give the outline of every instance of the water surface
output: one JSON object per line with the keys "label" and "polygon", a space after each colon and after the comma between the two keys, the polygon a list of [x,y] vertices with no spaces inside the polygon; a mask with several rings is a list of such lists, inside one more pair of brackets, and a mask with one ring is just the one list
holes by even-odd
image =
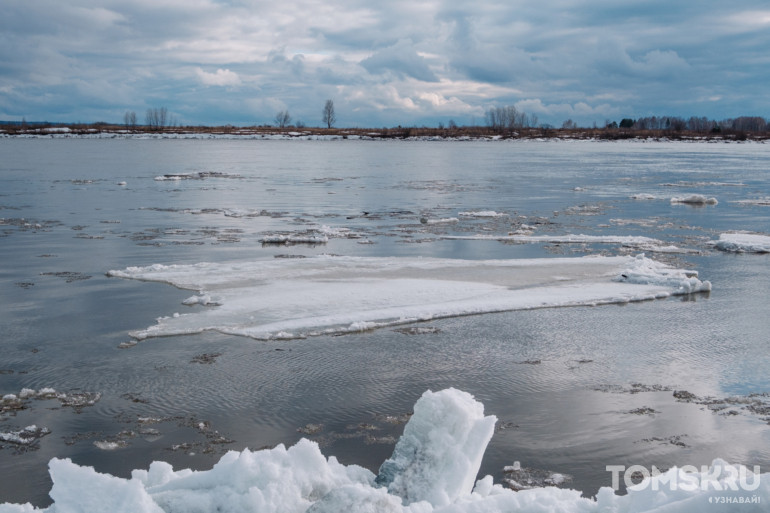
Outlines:
{"label": "water surface", "polygon": [[[180,468],[210,468],[223,451],[291,444],[304,435],[321,442],[325,453],[375,470],[390,453],[415,400],[427,389],[454,387],[473,393],[500,422],[480,471],[502,479],[502,467],[520,460],[523,466],[571,474],[573,486],[591,495],[611,481],[605,465],[703,465],[718,457],[747,465],[770,465],[767,413],[757,407],[770,393],[767,300],[770,283],[767,255],[726,254],[707,244],[730,229],[769,233],[769,207],[738,202],[770,197],[766,144],[625,143],[514,141],[495,142],[2,139],[0,143],[0,284],[4,307],[0,312],[0,395],[47,387],[71,394],[100,394],[94,405],[75,409],[55,399],[27,401],[25,410],[0,415],[0,433],[36,424],[52,431],[28,451],[3,442],[0,452],[0,500],[48,505],[47,460],[60,456],[122,477],[161,458]],[[534,310],[445,319],[410,326],[342,336],[268,342],[213,333],[152,339],[133,345],[128,333],[152,325],[157,317],[186,311],[181,302],[191,294],[166,285],[108,278],[105,272],[130,266],[268,259],[324,254],[494,259],[633,254],[641,249],[617,244],[517,243],[445,237],[506,236],[524,226],[537,235],[615,235],[652,237],[683,251],[651,253],[654,258],[696,270],[714,284],[712,293],[628,305]],[[321,244],[263,245],[262,237],[273,235],[328,236]],[[718,198],[718,204],[699,207],[671,203],[669,198],[693,194]],[[673,393],[684,389],[696,397],[688,403],[675,398]],[[739,399],[708,407],[706,397]],[[124,447],[102,451],[94,442],[110,442]]]}

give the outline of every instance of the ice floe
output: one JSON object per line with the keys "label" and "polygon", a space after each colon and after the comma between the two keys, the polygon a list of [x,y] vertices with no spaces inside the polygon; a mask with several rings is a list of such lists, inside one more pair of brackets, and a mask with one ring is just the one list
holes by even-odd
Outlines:
{"label": "ice floe", "polygon": [[770,253],[770,236],[768,235],[745,233],[725,233],[720,235],[719,240],[712,241],[709,243],[721,251],[748,253]]}
{"label": "ice floe", "polygon": [[208,178],[240,178],[240,175],[235,175],[221,172],[209,171],[201,171],[203,172],[185,173],[174,173],[161,175],[154,178],[155,181],[170,181],[193,180],[200,180]]}
{"label": "ice floe", "polygon": [[264,236],[259,240],[263,244],[283,244],[287,245],[296,244],[326,244],[329,239],[326,235],[322,235],[310,233],[293,233],[291,234],[273,234]]}
{"label": "ice floe", "polygon": [[34,443],[44,436],[50,433],[50,429],[43,427],[38,427],[35,425],[31,425],[17,431],[0,432],[0,442],[6,442],[24,446],[33,444]]}
{"label": "ice floe", "polygon": [[202,263],[191,265],[154,265],[109,271],[108,276],[167,283],[183,289],[195,290],[202,299],[188,299],[193,304],[205,303],[207,297],[215,298],[218,306],[159,318],[156,325],[129,333],[137,340],[152,337],[200,333],[209,330],[261,339],[290,338],[349,333],[440,318],[534,308],[620,303],[666,297],[671,295],[710,290],[710,283],[697,279],[697,273],[671,268],[641,255],[637,256],[498,260],[472,260],[394,257],[355,257],[321,256],[298,259],[278,259],[223,263]]}
{"label": "ice floe", "polygon": [[[154,461],[147,470],[133,470],[129,479],[96,472],[92,467],[80,466],[67,459],[53,458],[48,465],[53,484],[50,494],[54,504],[41,510],[29,504],[0,504],[0,513],[66,512],[101,513],[106,511],[140,513],[207,513],[213,511],[276,513],[446,513],[515,511],[525,513],[637,513],[652,512],[687,513],[705,511],[715,504],[729,504],[729,511],[761,511],[770,499],[770,474],[753,474],[748,468],[716,460],[707,468],[672,468],[662,474],[649,476],[620,496],[612,487],[602,487],[594,498],[582,497],[579,491],[554,487],[511,490],[493,482],[491,475],[475,481],[483,454],[495,428],[496,417],[484,415],[484,406],[467,393],[452,388],[436,392],[427,391],[418,401],[391,458],[382,465],[379,476],[357,465],[343,465],[334,457],[324,457],[317,444],[304,438],[288,449],[283,445],[259,451],[229,451],[208,471],[174,470],[170,463]],[[551,472],[552,485],[567,478]]]}
{"label": "ice floe", "polygon": [[466,217],[490,218],[501,217],[506,217],[509,215],[505,213],[501,213],[494,211],[465,211],[457,213],[459,216]]}
{"label": "ice floe", "polygon": [[734,201],[735,203],[747,205],[770,206],[770,197],[765,197],[763,198],[747,199]]}
{"label": "ice floe", "polygon": [[488,235],[484,234],[443,236],[442,239],[459,240],[487,240],[503,242],[532,243],[575,244],[619,244],[623,246],[638,248],[647,251],[654,251],[659,247],[663,247],[664,242],[650,237],[640,236],[593,235],[574,234],[554,235],[531,235],[533,227],[523,224],[519,229],[506,235]]}
{"label": "ice floe", "polygon": [[687,196],[679,197],[673,197],[669,200],[673,204],[684,204],[700,206],[703,205],[718,205],[718,200],[713,197],[707,197],[703,195],[697,194]]}

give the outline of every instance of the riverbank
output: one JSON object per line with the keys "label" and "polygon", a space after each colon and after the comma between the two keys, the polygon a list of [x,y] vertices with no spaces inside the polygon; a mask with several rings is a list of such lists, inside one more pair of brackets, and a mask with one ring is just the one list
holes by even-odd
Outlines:
{"label": "riverbank", "polygon": [[159,130],[142,127],[127,128],[123,126],[102,124],[46,125],[0,125],[0,137],[59,138],[142,138],[165,139],[199,139],[222,138],[245,139],[356,139],[373,140],[396,139],[435,140],[499,140],[522,139],[573,140],[623,140],[721,142],[764,141],[770,139],[770,133],[733,131],[703,133],[690,131],[664,130],[642,130],[611,128],[583,128],[567,129],[545,128],[523,128],[512,130],[499,130],[479,126],[444,128],[417,127],[367,128],[342,128],[292,127],[282,128],[266,126],[237,127],[231,126],[166,127]]}

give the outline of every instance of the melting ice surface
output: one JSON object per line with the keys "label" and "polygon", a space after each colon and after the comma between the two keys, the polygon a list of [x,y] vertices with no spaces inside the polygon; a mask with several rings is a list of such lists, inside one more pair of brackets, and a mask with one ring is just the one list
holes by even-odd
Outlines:
{"label": "melting ice surface", "polygon": [[770,236],[761,234],[739,233],[728,233],[721,234],[719,240],[711,242],[716,248],[725,251],[733,252],[766,253],[770,253]]}
{"label": "melting ice surface", "polygon": [[305,439],[287,449],[283,445],[260,451],[228,452],[210,471],[175,470],[166,462],[153,462],[147,470],[133,470],[130,480],[98,473],[93,468],[76,465],[69,460],[51,459],[49,468],[53,483],[50,495],[55,502],[43,511],[28,504],[1,504],[0,513],[30,513],[34,511],[94,513],[112,512],[151,513],[173,512],[204,513],[215,511],[275,513],[399,512],[422,513],[501,512],[664,512],[675,513],[706,511],[716,497],[720,500],[749,498],[754,502],[730,505],[730,511],[760,511],[770,500],[770,474],[754,475],[747,469],[716,460],[706,472],[686,474],[676,468],[630,488],[625,496],[616,495],[611,488],[601,488],[595,498],[583,498],[579,491],[554,488],[539,488],[515,492],[493,483],[491,475],[475,481],[485,448],[493,435],[496,417],[484,415],[484,406],[467,393],[451,388],[434,393],[429,390],[419,399],[391,458],[382,465],[378,476],[359,466],[341,464],[333,457],[325,458],[316,443]]}
{"label": "melting ice surface", "polygon": [[151,337],[199,333],[208,330],[260,339],[291,338],[345,333],[432,319],[522,309],[631,302],[710,290],[711,283],[697,279],[697,272],[672,268],[641,255],[637,256],[499,260],[476,261],[452,259],[388,257],[344,257],[322,256],[300,259],[279,259],[232,263],[201,263],[193,265],[155,265],[109,271],[110,276],[168,283],[180,288],[197,290],[199,294],[184,301],[185,305],[215,305],[188,313],[159,318],[156,325],[130,333],[136,340]]}

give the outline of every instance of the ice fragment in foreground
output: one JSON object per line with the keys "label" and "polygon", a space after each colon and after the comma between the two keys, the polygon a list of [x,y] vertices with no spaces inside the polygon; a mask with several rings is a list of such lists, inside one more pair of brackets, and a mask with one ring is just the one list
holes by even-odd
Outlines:
{"label": "ice fragment in foreground", "polygon": [[387,487],[390,493],[400,496],[406,504],[426,500],[434,506],[442,506],[452,503],[460,496],[470,494],[478,472],[485,449],[493,434],[496,416],[484,416],[484,406],[475,400],[470,394],[453,389],[436,392],[426,391],[414,406],[414,414],[407,424],[391,458],[382,464],[376,482]]}
{"label": "ice fragment in foreground", "polygon": [[629,488],[626,495],[619,496],[609,486],[599,490],[596,499],[582,497],[580,491],[548,487],[516,492],[502,487],[487,476],[473,484],[483,453],[494,429],[495,416],[484,416],[482,405],[465,392],[452,389],[425,393],[415,405],[415,413],[409,421],[392,457],[382,465],[379,477],[356,465],[342,465],[333,457],[325,458],[316,443],[304,439],[287,450],[282,444],[271,450],[228,452],[210,471],[175,470],[166,462],[153,462],[148,470],[133,470],[130,480],[98,473],[93,468],[79,466],[68,460],[52,459],[48,467],[54,484],[50,494],[55,504],[42,511],[28,504],[0,504],[0,513],[108,513],[210,513],[216,511],[246,513],[498,513],[642,513],[765,512],[770,501],[770,473],[755,475],[742,466],[715,460],[710,468],[689,472],[675,468]]}

